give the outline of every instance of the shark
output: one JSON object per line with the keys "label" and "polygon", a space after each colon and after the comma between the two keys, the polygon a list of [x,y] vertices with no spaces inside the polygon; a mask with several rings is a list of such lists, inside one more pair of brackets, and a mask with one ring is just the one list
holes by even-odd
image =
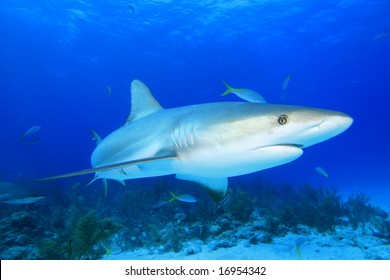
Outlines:
{"label": "shark", "polygon": [[44,181],[95,173],[95,179],[112,179],[121,182],[131,179],[170,175],[174,174],[178,179],[196,182],[205,188],[216,201],[221,200],[227,192],[229,177],[240,176],[285,164],[297,159],[303,154],[303,149],[327,140],[347,130],[353,122],[352,118],[345,113],[317,108],[265,103],[239,102],[226,102],[206,103],[173,108],[163,108],[145,84],[139,80],[133,80],[130,87],[131,97],[131,112],[124,125],[100,141],[91,156],[92,168],[36,180]]}
{"label": "shark", "polygon": [[40,195],[35,193],[31,186],[14,183],[10,182],[0,181],[0,203],[19,205],[30,204],[35,203],[45,198],[47,196]]}

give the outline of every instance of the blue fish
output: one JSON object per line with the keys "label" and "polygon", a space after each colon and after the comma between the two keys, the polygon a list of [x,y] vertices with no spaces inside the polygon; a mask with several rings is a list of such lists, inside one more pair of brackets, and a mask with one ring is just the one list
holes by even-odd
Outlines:
{"label": "blue fish", "polygon": [[167,202],[172,202],[176,200],[183,201],[181,202],[193,203],[197,202],[197,199],[193,196],[188,194],[176,195],[174,193],[170,192],[171,196],[172,196],[170,200]]}
{"label": "blue fish", "polygon": [[318,166],[314,169],[317,171],[317,172],[327,178],[329,178],[329,175],[328,174],[322,167]]}
{"label": "blue fish", "polygon": [[255,91],[250,89],[240,88],[234,88],[229,85],[224,81],[222,80],[226,87],[227,88],[225,92],[220,95],[223,96],[224,96],[230,93],[233,93],[242,99],[248,101],[248,102],[261,103],[267,103],[263,96],[258,93]]}
{"label": "blue fish", "polygon": [[288,75],[284,80],[282,84],[282,89],[285,90],[286,90],[287,87],[291,78],[291,75]]}
{"label": "blue fish", "polygon": [[33,134],[37,132],[41,129],[41,126],[36,126],[38,125],[34,126],[29,129],[24,133],[20,136],[20,140],[22,140],[28,136]]}

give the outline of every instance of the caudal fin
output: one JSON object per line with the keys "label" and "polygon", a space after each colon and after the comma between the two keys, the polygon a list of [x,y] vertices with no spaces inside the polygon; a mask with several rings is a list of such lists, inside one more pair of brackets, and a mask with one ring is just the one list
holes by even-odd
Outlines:
{"label": "caudal fin", "polygon": [[225,92],[220,95],[223,96],[224,96],[230,93],[235,89],[229,85],[223,80],[222,81],[226,87],[226,88]]}

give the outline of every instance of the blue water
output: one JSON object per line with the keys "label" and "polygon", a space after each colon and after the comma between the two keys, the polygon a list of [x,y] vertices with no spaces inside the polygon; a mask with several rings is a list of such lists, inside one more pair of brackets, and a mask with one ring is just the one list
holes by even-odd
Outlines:
{"label": "blue water", "polygon": [[[226,101],[240,101],[235,95],[219,96],[225,89],[221,79],[236,87],[250,88],[261,93],[268,102],[324,108],[345,112],[355,118],[352,127],[337,137],[306,149],[303,156],[294,162],[255,174],[242,176],[242,180],[249,181],[259,178],[273,183],[304,184],[335,186],[345,195],[360,191],[374,192],[390,196],[390,130],[388,109],[390,98],[390,2],[384,0],[362,1],[254,1],[175,1],[171,0],[153,1],[28,1],[3,0],[0,4],[0,132],[0,177],[2,181],[19,182],[73,171],[90,167],[90,156],[96,144],[92,141],[87,129],[94,129],[104,137],[122,125],[128,116],[130,108],[129,85],[136,78],[146,83],[162,106],[167,108],[199,103]],[[39,125],[42,129],[35,134],[41,141],[27,145],[18,139],[32,125]],[[314,170],[317,165],[323,167],[329,174],[328,180]],[[282,91],[282,83],[288,74],[292,77],[286,91]],[[85,183],[91,180],[91,175],[76,180]],[[57,185],[67,190],[66,184],[58,180]],[[110,95],[107,87],[113,88]]]}

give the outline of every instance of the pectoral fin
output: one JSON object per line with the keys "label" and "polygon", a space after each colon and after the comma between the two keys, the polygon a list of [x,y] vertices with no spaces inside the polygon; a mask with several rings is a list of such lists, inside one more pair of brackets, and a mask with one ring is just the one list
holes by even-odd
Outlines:
{"label": "pectoral fin", "polygon": [[219,201],[222,200],[226,193],[228,185],[228,180],[225,176],[225,178],[220,178],[200,177],[180,174],[176,174],[176,178],[178,179],[190,181],[198,183],[204,187],[215,201]]}
{"label": "pectoral fin", "polygon": [[176,158],[176,155],[172,155],[164,154],[165,155],[161,155],[134,160],[133,160],[117,163],[107,165],[94,168],[87,169],[70,173],[55,176],[34,180],[31,182],[41,182],[71,177],[100,172],[116,169],[120,169],[124,167],[141,164],[152,162],[156,162],[161,160],[172,159]]}

